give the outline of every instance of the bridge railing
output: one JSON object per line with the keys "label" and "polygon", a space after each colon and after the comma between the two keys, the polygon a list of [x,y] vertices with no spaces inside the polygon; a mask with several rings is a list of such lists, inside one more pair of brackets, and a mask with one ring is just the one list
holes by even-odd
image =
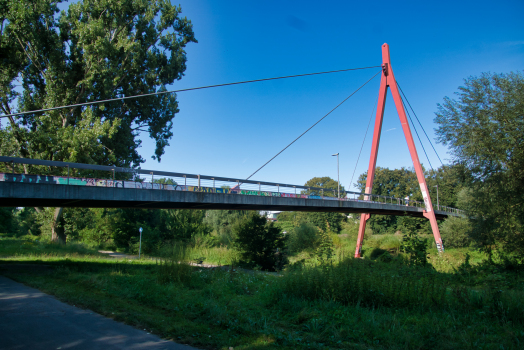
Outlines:
{"label": "bridge railing", "polygon": [[[107,187],[115,187],[193,191],[221,193],[303,198],[346,201],[368,201],[393,205],[425,208],[424,202],[400,198],[349,191],[341,191],[339,199],[337,190],[327,189],[297,185],[211,176],[171,172],[85,164],[0,156],[0,163],[8,164],[0,175],[0,181],[47,183]],[[45,169],[46,175],[28,174],[20,174],[29,168],[16,169],[15,164],[34,166],[37,171]],[[437,210],[461,215],[461,210],[444,206],[440,206]],[[97,175],[106,174],[105,179],[87,177],[92,174]],[[60,176],[52,175],[59,172]]]}

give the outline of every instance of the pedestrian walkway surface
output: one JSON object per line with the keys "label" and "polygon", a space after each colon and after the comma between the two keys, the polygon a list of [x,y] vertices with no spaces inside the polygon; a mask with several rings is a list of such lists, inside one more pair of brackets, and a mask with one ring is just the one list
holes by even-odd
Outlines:
{"label": "pedestrian walkway surface", "polygon": [[51,296],[0,275],[0,349],[5,350],[32,349],[73,349],[77,350],[90,349],[121,349],[140,350],[144,349],[187,350],[197,350],[196,348],[171,342],[102,316],[89,310],[84,310],[61,302]]}

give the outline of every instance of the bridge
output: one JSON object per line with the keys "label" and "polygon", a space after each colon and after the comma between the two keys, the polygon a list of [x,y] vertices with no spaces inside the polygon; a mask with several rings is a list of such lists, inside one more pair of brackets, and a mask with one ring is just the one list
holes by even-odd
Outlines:
{"label": "bridge", "polygon": [[[137,169],[130,169],[74,163],[67,163],[7,157],[0,157],[0,162],[12,163],[12,173],[0,173],[0,192],[1,206],[28,206],[146,208],[227,209],[298,211],[323,211],[347,213],[361,213],[361,217],[355,257],[360,257],[366,223],[371,214],[409,215],[429,218],[438,251],[444,250],[436,218],[444,218],[451,215],[458,216],[462,214],[459,210],[438,205],[434,208],[415,145],[408,118],[406,103],[416,115],[398,85],[391,64],[388,44],[382,44],[382,66],[346,69],[341,71],[355,70],[381,67],[380,71],[258,169],[246,179],[232,179],[219,177]],[[309,131],[380,73],[381,79],[377,103],[373,141],[366,182],[365,193],[347,192],[331,196],[325,194],[325,189],[250,180],[255,174]],[[386,98],[388,89],[390,89],[413,163],[424,202],[406,201],[399,198],[372,195],[372,191]],[[30,113],[39,113],[58,109],[78,107],[154,95],[279,79],[285,79],[300,76],[332,73],[340,71],[331,71],[246,81],[172,91],[168,91],[96,101],[4,115],[0,117],[13,117]],[[54,167],[67,167],[67,177],[41,173],[30,174],[25,167],[23,174],[16,174],[14,164],[32,165],[45,172]],[[154,175],[169,179],[162,183],[154,182]],[[140,175],[152,176],[149,186]],[[70,176],[70,169],[75,169],[74,176]],[[105,174],[102,178],[96,174]]]}
{"label": "bridge", "polygon": [[[39,160],[0,156],[0,162],[11,164],[13,171],[9,173],[0,173],[0,190],[1,206],[86,207],[160,209],[198,209],[299,211],[353,213],[369,213],[387,215],[408,215],[422,218],[426,210],[424,202],[413,201],[404,199],[343,190],[339,199],[336,190],[327,190],[322,188],[211,176],[139,169],[134,169],[86,164]],[[28,174],[16,174],[14,164],[21,164],[51,168],[65,168],[86,174],[107,174],[106,178]],[[434,212],[440,220],[448,216],[458,216],[462,213],[457,209],[441,206]],[[150,181],[145,181],[140,175],[150,177]],[[135,180],[115,180],[115,177]]]}

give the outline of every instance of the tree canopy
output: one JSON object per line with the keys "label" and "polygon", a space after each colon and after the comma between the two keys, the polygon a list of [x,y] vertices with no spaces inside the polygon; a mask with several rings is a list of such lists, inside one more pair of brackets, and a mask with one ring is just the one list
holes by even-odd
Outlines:
{"label": "tree canopy", "polygon": [[[185,46],[190,42],[196,42],[190,20],[180,16],[181,8],[165,0],[87,0],[71,3],[67,11],[58,12],[57,0],[0,0],[0,7],[0,92],[0,110],[6,114],[163,91],[167,85],[182,77],[186,68]],[[145,161],[138,152],[141,143],[141,133],[147,133],[157,144],[152,158],[160,160],[172,135],[172,121],[178,111],[177,95],[167,94],[89,106],[69,108],[9,117],[9,125],[0,129],[0,150],[2,154],[30,158],[129,167],[136,167]],[[62,218],[62,209],[57,209],[53,215],[55,225]],[[67,169],[52,169],[54,174]],[[43,173],[51,170],[42,168],[38,172]],[[20,85],[22,89],[15,89],[15,85]],[[53,236],[57,227],[53,224]],[[66,238],[59,234],[62,241]]]}
{"label": "tree canopy", "polygon": [[[326,177],[315,177],[307,181],[304,186],[321,188],[325,189],[322,194],[322,191],[314,190],[306,190],[302,192],[306,194],[320,196],[322,195],[328,197],[337,197],[338,184],[337,181],[329,177],[325,176]],[[344,186],[340,184],[341,197],[344,190]]]}
{"label": "tree canopy", "polygon": [[465,79],[464,86],[458,87],[457,100],[445,96],[443,104],[439,104],[435,119],[438,141],[449,147],[455,163],[462,167],[465,181],[470,190],[466,202],[473,220],[475,234],[487,250],[498,249],[524,252],[524,246],[524,127],[524,76],[522,72],[499,74],[484,73],[479,77],[472,77]]}

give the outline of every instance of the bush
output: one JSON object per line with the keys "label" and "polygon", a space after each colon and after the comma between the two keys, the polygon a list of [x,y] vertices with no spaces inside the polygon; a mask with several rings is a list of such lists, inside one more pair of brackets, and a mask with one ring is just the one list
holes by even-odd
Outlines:
{"label": "bush", "polygon": [[305,250],[314,250],[318,247],[319,241],[319,231],[313,224],[304,222],[300,226],[295,228],[289,233],[288,244],[290,251],[296,253]]}
{"label": "bush", "polygon": [[253,268],[258,267],[266,271],[274,271],[282,268],[285,263],[287,263],[287,259],[283,251],[285,247],[285,238],[280,229],[275,226],[272,222],[268,223],[265,217],[261,216],[258,212],[251,212],[241,219],[234,225],[233,230],[237,237],[234,242],[234,246],[238,250],[240,257],[239,264],[246,267]]}
{"label": "bush", "polygon": [[469,246],[472,242],[470,235],[472,229],[471,224],[469,220],[465,218],[454,217],[450,216],[441,224],[440,229],[442,240],[443,238],[444,247],[451,248],[458,248],[465,247]]}
{"label": "bush", "polygon": [[427,260],[427,239],[423,239],[419,237],[415,232],[409,232],[403,235],[403,237],[400,248],[402,252],[406,253],[409,259],[409,264],[416,266],[426,266],[428,261]]}

